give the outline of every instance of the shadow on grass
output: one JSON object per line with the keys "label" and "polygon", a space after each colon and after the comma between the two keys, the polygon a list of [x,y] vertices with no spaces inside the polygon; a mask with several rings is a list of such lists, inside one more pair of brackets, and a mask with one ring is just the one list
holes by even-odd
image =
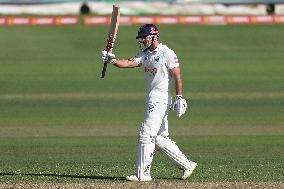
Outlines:
{"label": "shadow on grass", "polygon": [[78,175],[69,175],[65,174],[47,173],[0,173],[0,176],[28,176],[43,177],[41,176],[48,177],[66,178],[77,179],[82,179],[105,180],[125,180],[125,177],[118,177],[102,176],[90,175],[92,176]]}

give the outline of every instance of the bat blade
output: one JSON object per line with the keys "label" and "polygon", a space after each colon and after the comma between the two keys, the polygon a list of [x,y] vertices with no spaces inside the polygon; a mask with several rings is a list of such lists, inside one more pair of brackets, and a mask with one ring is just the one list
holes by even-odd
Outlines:
{"label": "bat blade", "polygon": [[[108,52],[112,52],[118,29],[120,17],[120,7],[115,5],[113,5],[113,11],[112,13],[110,27],[107,38],[107,44],[105,50]],[[104,78],[105,76],[106,71],[108,62],[108,59],[106,62],[105,60],[102,71],[101,78]]]}

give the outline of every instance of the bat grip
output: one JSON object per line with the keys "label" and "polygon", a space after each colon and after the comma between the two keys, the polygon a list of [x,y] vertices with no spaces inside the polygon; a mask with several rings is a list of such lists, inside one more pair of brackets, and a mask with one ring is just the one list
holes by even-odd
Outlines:
{"label": "bat grip", "polygon": [[108,65],[107,61],[105,61],[103,67],[101,75],[101,78],[104,78],[105,76],[106,71],[107,67],[107,63]]}
{"label": "bat grip", "polygon": [[[113,45],[114,41],[114,40],[111,36],[107,39],[107,43],[106,50],[108,52],[112,52]],[[109,59],[107,59],[104,63],[101,75],[101,78],[104,78],[105,76],[106,71],[107,67],[107,66]]]}

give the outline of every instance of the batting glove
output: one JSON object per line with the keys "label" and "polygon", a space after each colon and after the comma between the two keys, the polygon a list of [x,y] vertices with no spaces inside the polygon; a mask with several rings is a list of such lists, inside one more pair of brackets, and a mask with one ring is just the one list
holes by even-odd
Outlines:
{"label": "batting glove", "polygon": [[112,64],[116,61],[115,54],[108,52],[105,50],[103,51],[102,51],[101,55],[101,59],[104,63],[105,62]]}
{"label": "batting glove", "polygon": [[185,115],[185,113],[187,109],[187,104],[186,100],[181,96],[183,95],[176,95],[176,100],[174,104],[173,109],[176,113],[177,117],[181,117],[184,113]]}

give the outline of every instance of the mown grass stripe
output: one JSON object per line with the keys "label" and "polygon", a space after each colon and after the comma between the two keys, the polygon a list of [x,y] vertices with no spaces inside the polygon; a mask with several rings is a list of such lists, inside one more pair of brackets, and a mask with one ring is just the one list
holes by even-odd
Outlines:
{"label": "mown grass stripe", "polygon": [[[85,93],[75,92],[73,93],[29,93],[23,94],[25,93],[19,94],[0,94],[0,100],[42,100],[47,99],[45,100],[66,99],[122,99],[138,99],[145,98],[145,93],[123,93],[119,92],[113,93]],[[244,99],[267,98],[284,98],[284,92],[279,92],[203,92],[185,93],[184,96],[188,98],[201,99]]]}

